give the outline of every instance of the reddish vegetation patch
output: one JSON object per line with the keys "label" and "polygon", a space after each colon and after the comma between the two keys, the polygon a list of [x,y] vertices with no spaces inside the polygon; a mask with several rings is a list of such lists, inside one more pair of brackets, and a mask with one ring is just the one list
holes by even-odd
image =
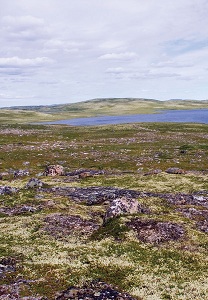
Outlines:
{"label": "reddish vegetation patch", "polygon": [[127,225],[128,226],[137,232],[138,236],[138,239],[144,242],[149,243],[153,243],[157,244],[172,240],[177,240],[184,236],[184,230],[182,226],[175,223],[167,222],[162,222],[154,220],[144,220],[136,218],[128,222]]}
{"label": "reddish vegetation patch", "polygon": [[90,220],[85,220],[80,217],[81,216],[73,215],[53,214],[46,216],[45,220],[46,224],[43,229],[56,238],[61,238],[72,234],[78,232],[84,235],[85,234],[91,234],[94,230],[98,229],[99,226],[92,221]]}

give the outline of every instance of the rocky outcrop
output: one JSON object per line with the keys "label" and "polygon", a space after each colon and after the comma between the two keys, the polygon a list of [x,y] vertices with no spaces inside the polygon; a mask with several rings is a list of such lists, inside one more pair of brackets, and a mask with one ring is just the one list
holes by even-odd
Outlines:
{"label": "rocky outcrop", "polygon": [[51,166],[47,166],[44,172],[44,175],[47,176],[61,176],[65,175],[63,166],[59,165],[49,165]]}
{"label": "rocky outcrop", "polygon": [[59,300],[76,299],[78,300],[80,299],[97,300],[137,300],[128,294],[123,292],[120,292],[117,288],[110,284],[104,283],[106,282],[96,281],[92,281],[91,283],[82,287],[70,287],[64,291],[59,293],[59,295],[54,299]]}
{"label": "rocky outcrop", "polygon": [[137,199],[122,197],[123,198],[118,198],[113,200],[110,204],[109,208],[108,208],[104,217],[104,223],[106,223],[109,219],[125,214],[133,214],[145,212],[144,208],[140,205]]}
{"label": "rocky outcrop", "polygon": [[186,173],[185,170],[184,170],[180,168],[174,167],[170,167],[172,168],[168,168],[165,172],[171,174],[185,174]]}
{"label": "rocky outcrop", "polygon": [[173,240],[177,240],[181,239],[184,235],[185,232],[183,227],[177,223],[167,222],[158,221],[151,219],[144,220],[144,219],[135,218],[125,224],[128,226],[138,233],[137,234],[138,239],[145,243],[158,244]]}

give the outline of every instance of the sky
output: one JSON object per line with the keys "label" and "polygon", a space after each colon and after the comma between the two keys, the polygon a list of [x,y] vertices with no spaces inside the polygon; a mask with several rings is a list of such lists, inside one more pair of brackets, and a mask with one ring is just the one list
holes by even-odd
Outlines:
{"label": "sky", "polygon": [[133,97],[138,98],[152,98],[160,100],[175,99],[208,99],[208,0],[89,0],[0,0],[0,107],[20,105],[46,105],[77,102],[97,98]]}

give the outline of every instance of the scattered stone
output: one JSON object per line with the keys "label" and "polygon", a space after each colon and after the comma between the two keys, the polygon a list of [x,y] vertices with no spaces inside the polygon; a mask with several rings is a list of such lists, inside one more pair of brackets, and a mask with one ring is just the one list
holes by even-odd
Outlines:
{"label": "scattered stone", "polygon": [[196,223],[198,224],[196,224],[199,229],[203,232],[208,233],[208,220],[207,219],[203,219],[205,220],[202,220],[198,222]]}
{"label": "scattered stone", "polygon": [[74,201],[78,203],[84,203],[87,205],[98,205],[104,203],[108,204],[115,199],[124,197],[136,199],[141,198],[155,197],[160,198],[165,200],[169,203],[175,205],[192,205],[203,206],[208,208],[208,191],[199,192],[192,194],[176,193],[178,194],[164,193],[144,192],[133,190],[116,188],[114,187],[108,187],[100,186],[98,187],[88,187],[84,188],[72,187],[64,187],[42,188],[41,190],[42,192],[51,193],[58,195],[69,197]]}
{"label": "scattered stone", "polygon": [[91,220],[85,220],[80,217],[81,216],[75,215],[74,215],[52,214],[47,216],[44,220],[46,224],[43,229],[56,238],[62,238],[77,232],[88,235],[89,234],[98,229],[99,225],[95,223]]}
{"label": "scattered stone", "polygon": [[180,208],[176,210],[180,212],[184,215],[184,216],[190,219],[196,220],[203,219],[207,219],[208,221],[208,210],[200,210],[192,207],[190,208]]}
{"label": "scattered stone", "polygon": [[31,178],[28,182],[25,187],[29,189],[30,188],[39,188],[43,187],[44,183],[38,179],[36,178]]}
{"label": "scattered stone", "polygon": [[4,275],[5,273],[12,272],[16,271],[16,259],[15,259],[11,257],[5,257],[7,258],[2,258],[0,261],[0,277]]}
{"label": "scattered stone", "polygon": [[46,297],[38,296],[28,296],[22,297],[22,291],[23,291],[29,287],[32,281],[33,280],[28,280],[20,279],[15,281],[14,282],[13,280],[11,284],[4,284],[0,286],[0,300],[15,300],[19,299],[24,300],[44,300],[48,299]]}
{"label": "scattered stone", "polygon": [[91,300],[137,300],[129,295],[129,294],[118,291],[118,288],[117,288],[112,285],[98,280],[94,280],[89,284],[82,287],[70,287],[61,293],[54,299],[59,300],[73,299],[82,300],[86,299]]}
{"label": "scattered stone", "polygon": [[83,178],[96,176],[99,175],[103,175],[104,173],[105,172],[100,170],[84,169],[80,169],[76,170],[72,172],[68,172],[64,175],[69,176],[77,176],[81,179]]}
{"label": "scattered stone", "polygon": [[18,190],[18,189],[13,187],[7,186],[0,186],[0,195],[6,195],[4,194],[9,195],[11,195],[17,192]]}
{"label": "scattered stone", "polygon": [[177,223],[166,222],[162,222],[150,219],[149,220],[145,220],[137,218],[136,218],[125,224],[137,232],[138,238],[140,240],[143,242],[148,243],[158,244],[172,240],[178,240],[184,236],[184,230],[182,226],[177,224]]}
{"label": "scattered stone", "polygon": [[145,211],[139,203],[137,199],[122,197],[123,198],[118,198],[113,200],[110,204],[109,208],[108,208],[106,213],[104,217],[104,223],[106,223],[109,219],[120,215],[127,214],[141,213]]}
{"label": "scattered stone", "polygon": [[198,221],[196,224],[197,228],[203,232],[208,233],[208,210],[201,210],[194,208],[180,208],[176,210],[180,212],[181,212],[184,216],[190,219],[192,219]]}
{"label": "scattered stone", "polygon": [[51,166],[47,166],[44,172],[44,175],[47,176],[61,176],[65,175],[63,166],[59,165],[49,165]]}
{"label": "scattered stone", "polygon": [[42,208],[43,207],[39,205],[38,207],[31,206],[25,205],[18,207],[1,207],[0,209],[0,213],[2,213],[9,216],[25,214],[26,213],[34,213],[41,210]]}
{"label": "scattered stone", "polygon": [[173,167],[172,168],[168,168],[165,172],[171,174],[185,174],[186,173],[185,170],[181,169],[182,168]]}
{"label": "scattered stone", "polygon": [[206,194],[185,194],[180,193],[176,194],[164,194],[160,195],[160,197],[166,199],[170,204],[179,205],[190,205],[203,206],[207,208],[208,208],[208,193]]}
{"label": "scattered stone", "polygon": [[90,187],[86,188],[74,188],[68,191],[66,194],[71,197],[74,201],[79,202],[83,202],[87,204],[88,205],[96,205],[101,204],[105,202],[110,202],[115,199],[123,197],[132,198],[138,198],[140,194],[141,193],[133,190],[123,189],[122,189],[111,187]]}
{"label": "scattered stone", "polygon": [[144,173],[144,176],[152,175],[156,175],[162,172],[162,170],[160,169],[154,169],[156,170],[151,170],[148,172]]}
{"label": "scattered stone", "polygon": [[20,170],[15,170],[13,173],[14,178],[26,176],[29,176],[29,171],[28,170],[18,169]]}

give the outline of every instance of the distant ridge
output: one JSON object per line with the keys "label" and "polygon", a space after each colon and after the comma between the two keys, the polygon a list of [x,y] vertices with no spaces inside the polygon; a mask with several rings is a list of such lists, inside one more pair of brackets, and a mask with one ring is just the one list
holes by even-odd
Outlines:
{"label": "distant ridge", "polygon": [[160,104],[162,109],[163,106],[166,107],[166,105],[170,105],[171,102],[180,102],[181,105],[186,106],[192,106],[193,104],[197,104],[197,106],[205,105],[208,104],[208,100],[198,100],[180,99],[158,100],[159,99],[137,98],[93,98],[95,99],[91,99],[80,102],[70,103],[61,104],[41,105],[36,105],[16,106],[6,107],[0,108],[0,109],[19,110],[23,110],[38,111],[48,113],[56,111],[69,110],[79,109],[83,108],[87,105],[92,104],[100,104],[104,105],[108,103],[109,104],[124,104],[128,105],[132,103],[133,104],[137,103],[138,105],[144,103],[148,104],[155,103]]}
{"label": "distant ridge", "polygon": [[160,110],[200,109],[208,108],[208,100],[186,100],[174,99],[163,101],[154,99],[138,98],[95,98],[97,99],[87,100],[82,102],[61,104],[30,106],[21,106],[5,107],[0,109],[0,122],[19,123],[50,121],[86,117],[110,115],[108,116],[117,115],[144,114],[155,113]]}

